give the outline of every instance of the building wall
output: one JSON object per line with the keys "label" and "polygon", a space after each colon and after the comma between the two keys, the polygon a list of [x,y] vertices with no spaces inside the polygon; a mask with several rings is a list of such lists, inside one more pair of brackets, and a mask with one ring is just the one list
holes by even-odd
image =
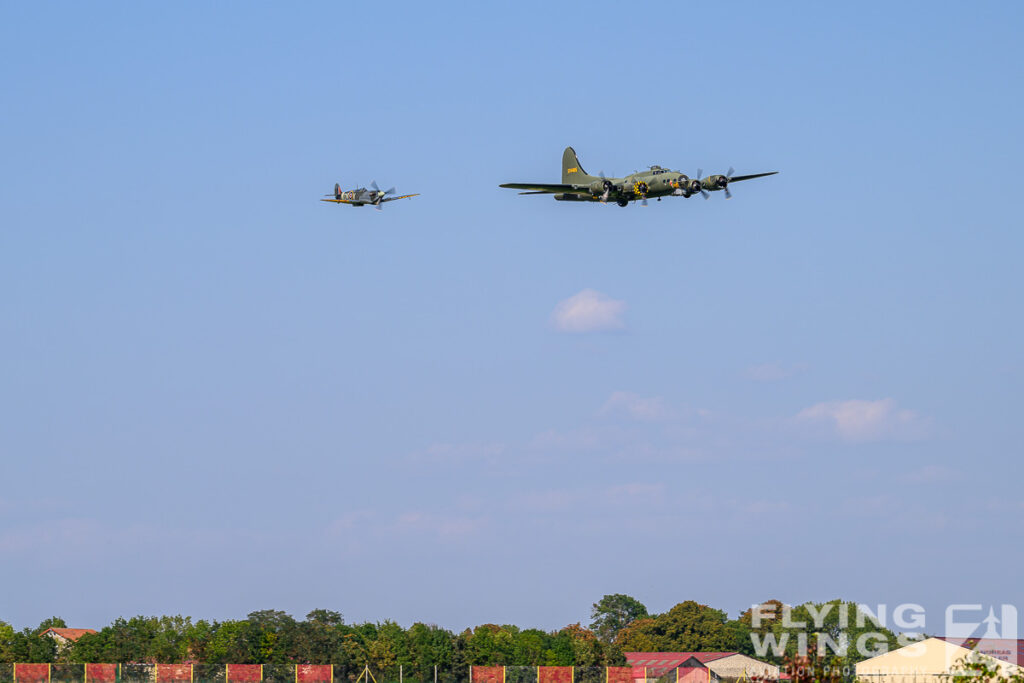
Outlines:
{"label": "building wall", "polygon": [[779,678],[779,667],[755,659],[743,654],[736,654],[704,663],[708,668],[720,678],[737,679],[745,675],[748,678],[755,676],[763,676],[775,679]]}
{"label": "building wall", "polygon": [[52,631],[48,631],[45,635],[46,635],[55,641],[58,650],[61,651],[71,644],[70,640]]}
{"label": "building wall", "polygon": [[[937,683],[946,681],[946,676],[957,669],[958,662],[969,657],[977,655],[971,651],[936,638],[931,638],[861,662],[856,667],[857,677],[871,683]],[[986,658],[1006,673],[1016,669],[1015,665],[990,658]]]}

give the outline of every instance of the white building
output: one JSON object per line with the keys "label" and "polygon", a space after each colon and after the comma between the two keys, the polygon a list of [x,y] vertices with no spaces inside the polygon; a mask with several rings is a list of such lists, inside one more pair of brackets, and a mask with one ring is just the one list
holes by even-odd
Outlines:
{"label": "white building", "polygon": [[1007,675],[1021,670],[1018,666],[937,638],[929,638],[861,662],[856,665],[857,678],[868,683],[948,683],[948,676],[961,670],[962,662],[981,660],[987,662]]}

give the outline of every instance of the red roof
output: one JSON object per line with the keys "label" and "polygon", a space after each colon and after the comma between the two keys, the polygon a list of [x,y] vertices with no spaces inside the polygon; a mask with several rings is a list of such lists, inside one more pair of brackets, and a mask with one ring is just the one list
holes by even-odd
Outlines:
{"label": "red roof", "polygon": [[39,635],[43,635],[51,633],[73,642],[76,641],[86,634],[94,634],[98,632],[93,629],[63,628],[59,628],[51,627]]}
{"label": "red roof", "polygon": [[652,670],[648,672],[658,676],[681,666],[690,659],[694,659],[702,665],[715,660],[737,654],[736,652],[626,652],[625,655],[628,665],[634,667],[645,667]]}

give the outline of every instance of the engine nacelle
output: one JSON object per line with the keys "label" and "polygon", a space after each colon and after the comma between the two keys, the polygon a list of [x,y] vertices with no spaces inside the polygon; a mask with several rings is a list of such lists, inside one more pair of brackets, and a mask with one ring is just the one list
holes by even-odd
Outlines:
{"label": "engine nacelle", "polygon": [[680,175],[676,180],[670,182],[671,187],[675,188],[673,194],[677,196],[689,197],[701,191],[702,187],[701,180],[694,178],[690,178],[684,175]]}
{"label": "engine nacelle", "polygon": [[701,183],[704,189],[713,191],[718,190],[725,189],[729,182],[728,176],[718,174],[706,177]]}

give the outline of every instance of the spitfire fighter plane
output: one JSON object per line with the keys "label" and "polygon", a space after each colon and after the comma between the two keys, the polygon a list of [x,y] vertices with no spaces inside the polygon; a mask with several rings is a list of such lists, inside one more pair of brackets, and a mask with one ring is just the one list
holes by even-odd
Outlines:
{"label": "spitfire fighter plane", "polygon": [[418,193],[398,196],[391,196],[395,191],[394,187],[382,192],[373,180],[370,189],[363,187],[352,190],[343,191],[336,182],[333,194],[324,195],[330,199],[322,199],[322,201],[355,206],[373,205],[377,210],[381,210],[383,203],[411,197],[418,196]]}
{"label": "spitfire fighter plane", "polygon": [[505,183],[499,187],[523,190],[520,194],[553,194],[557,201],[585,201],[606,203],[611,199],[623,208],[631,201],[639,200],[646,206],[648,197],[653,197],[660,201],[663,196],[681,196],[687,198],[699,193],[706,199],[710,197],[709,192],[723,190],[727,199],[732,198],[728,187],[732,183],[772,175],[777,171],[748,175],[734,176],[732,167],[727,173],[711,175],[701,179],[701,170],[692,178],[681,172],[667,169],[657,166],[619,178],[605,177],[602,172],[597,176],[588,175],[583,169],[572,147],[564,149],[562,165],[562,184]]}

